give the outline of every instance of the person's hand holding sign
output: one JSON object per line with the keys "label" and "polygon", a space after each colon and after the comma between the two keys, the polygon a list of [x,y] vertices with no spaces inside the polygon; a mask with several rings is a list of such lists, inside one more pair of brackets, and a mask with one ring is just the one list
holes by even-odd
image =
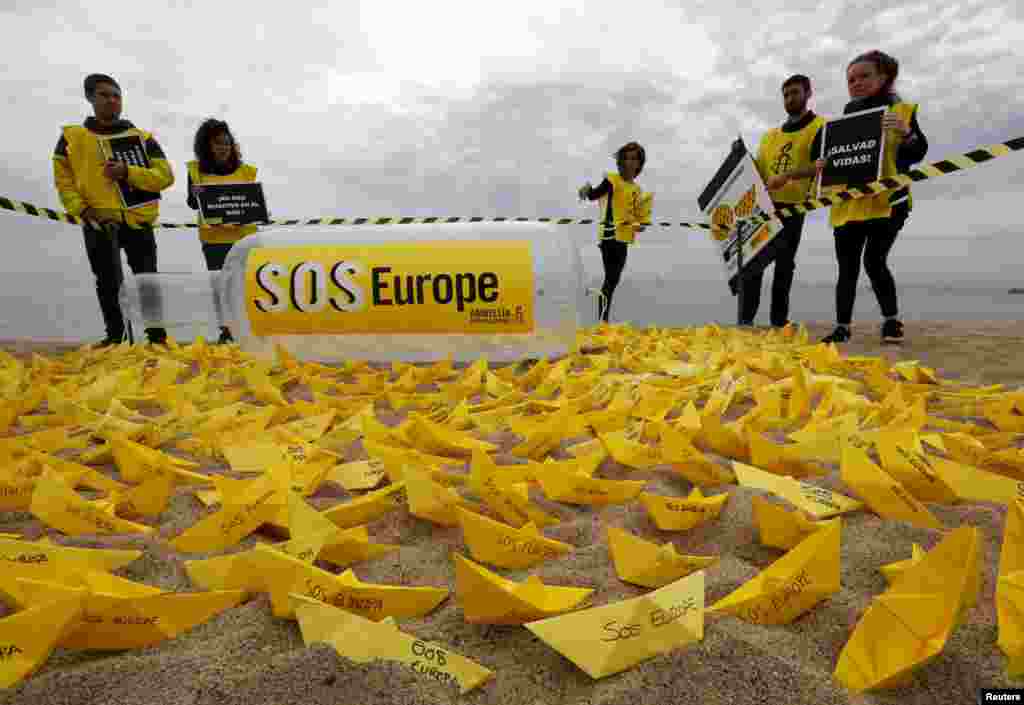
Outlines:
{"label": "person's hand holding sign", "polygon": [[121,161],[107,160],[104,165],[104,175],[115,181],[120,181],[126,178],[128,174],[128,165]]}
{"label": "person's hand holding sign", "polygon": [[790,180],[810,177],[815,176],[823,169],[826,163],[825,159],[817,159],[812,166],[806,169],[790,171],[790,172],[775,175],[768,178],[765,183],[768,190],[773,191],[783,188]]}
{"label": "person's hand holding sign", "polygon": [[909,138],[912,131],[908,125],[896,114],[888,111],[882,118],[882,126],[883,130],[893,130],[899,133],[903,139]]}

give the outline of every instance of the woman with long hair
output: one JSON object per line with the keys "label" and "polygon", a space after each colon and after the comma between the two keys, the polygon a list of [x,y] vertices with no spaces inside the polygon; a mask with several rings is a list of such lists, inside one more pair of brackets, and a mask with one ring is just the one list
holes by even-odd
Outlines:
{"label": "woman with long hair", "polygon": [[[226,122],[211,118],[204,121],[198,129],[194,139],[195,160],[188,162],[188,190],[187,203],[194,211],[199,209],[198,194],[204,185],[222,183],[255,182],[257,168],[243,162],[239,146]],[[257,231],[257,225],[210,225],[200,222],[199,234],[204,257],[209,271],[218,271],[222,269],[227,255],[234,243],[246,236]],[[219,344],[232,343],[233,337],[229,328],[221,320]],[[215,290],[215,305],[220,316],[219,298]]]}
{"label": "woman with long hair", "polygon": [[[822,342],[844,343],[851,338],[851,323],[862,260],[883,316],[881,335],[882,343],[901,343],[904,338],[903,324],[900,319],[895,281],[887,260],[892,247],[912,208],[909,188],[839,203],[831,206],[830,223],[834,230],[835,249],[839,270],[836,292],[836,328]],[[870,51],[853,59],[848,65],[846,74],[850,100],[843,110],[845,114],[881,107],[887,107],[882,120],[884,143],[882,178],[896,175],[922,160],[927,152],[928,142],[918,123],[918,105],[903,100],[893,89],[899,70],[898,60],[880,51]],[[820,154],[819,142],[812,148]]]}

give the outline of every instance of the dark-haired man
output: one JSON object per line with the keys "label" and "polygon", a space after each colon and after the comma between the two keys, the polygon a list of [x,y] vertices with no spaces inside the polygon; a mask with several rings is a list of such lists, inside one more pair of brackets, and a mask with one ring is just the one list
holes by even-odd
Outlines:
{"label": "dark-haired man", "polygon": [[[101,74],[91,74],[84,80],[84,92],[95,113],[81,124],[64,126],[53,155],[54,180],[62,203],[67,212],[83,219],[84,242],[91,269],[96,279],[96,291],[106,329],[106,338],[98,345],[107,346],[122,342],[126,325],[117,299],[123,278],[120,250],[124,250],[133,273],[156,273],[157,257],[153,223],[158,219],[160,192],[175,183],[171,166],[153,135],[137,128],[129,121],[121,119],[122,99],[120,87],[112,77]],[[114,135],[136,135],[141,137],[149,167],[107,159],[100,141]],[[147,328],[146,333],[150,343],[165,343],[166,331],[162,328]],[[142,205],[125,206],[119,187],[134,194],[133,201]]]}
{"label": "dark-haired man", "polygon": [[[808,197],[817,168],[811,146],[825,120],[807,108],[812,92],[810,78],[797,74],[786,79],[782,86],[783,103],[788,116],[783,126],[771,130],[763,136],[755,161],[776,208],[804,201]],[[741,325],[752,325],[759,308],[764,269],[774,261],[770,321],[772,326],[783,327],[789,322],[790,295],[795,271],[796,259],[805,218],[802,213],[782,220],[783,227],[773,240],[745,266],[744,309],[741,314]]]}

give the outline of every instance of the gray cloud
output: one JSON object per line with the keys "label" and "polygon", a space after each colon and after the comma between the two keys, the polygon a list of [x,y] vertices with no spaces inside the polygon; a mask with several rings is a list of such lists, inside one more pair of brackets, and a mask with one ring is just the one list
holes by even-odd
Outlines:
{"label": "gray cloud", "polygon": [[[575,189],[614,168],[611,153],[633,139],[647,147],[648,163],[640,182],[655,194],[655,219],[680,220],[696,216],[696,198],[739,131],[753,148],[763,131],[783,121],[780,82],[793,72],[812,76],[818,113],[839,114],[847,99],[844,70],[853,55],[875,47],[890,51],[901,60],[900,92],[921,104],[921,122],[931,141],[929,161],[1024,133],[1024,95],[1017,91],[1022,10],[1013,2],[834,2],[739,3],[732,10],[710,1],[665,3],[643,2],[616,21],[604,20],[612,6],[592,1],[585,12],[548,2],[467,8],[458,16],[382,2],[321,9],[298,3],[254,12],[242,2],[155,10],[138,19],[112,3],[76,8],[61,4],[62,23],[26,4],[7,2],[0,37],[0,59],[18,70],[4,75],[8,129],[0,163],[0,193],[54,207],[50,154],[62,124],[80,121],[89,111],[80,94],[82,76],[93,69],[116,75],[125,93],[126,117],[155,132],[172,160],[179,181],[165,195],[161,215],[167,222],[193,219],[184,202],[185,167],[196,126],[210,114],[228,119],[263,180],[274,216],[359,215],[595,215],[597,206],[577,203]],[[968,232],[980,244],[971,271],[1000,271],[999,249],[1018,220],[1015,195],[1024,179],[1019,156],[915,188],[917,207],[894,257],[933,256],[937,266],[956,269],[962,245],[945,245],[952,258],[935,255],[941,245]],[[698,232],[659,230],[643,234],[650,243],[680,243],[665,263],[695,276],[712,277],[713,250]],[[48,224],[52,238],[20,238],[23,257],[5,258],[8,267],[50,267],[58,251],[79,252],[77,232]],[[826,280],[834,274],[825,213],[809,218],[800,275]],[[161,262],[202,268],[193,231],[161,234]],[[580,244],[594,237],[589,226],[571,229]],[[23,217],[1,214],[10,228],[22,229]]]}

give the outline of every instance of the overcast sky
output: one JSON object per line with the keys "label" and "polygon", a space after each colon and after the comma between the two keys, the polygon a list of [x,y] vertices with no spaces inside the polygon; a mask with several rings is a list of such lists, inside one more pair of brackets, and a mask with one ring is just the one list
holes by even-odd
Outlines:
{"label": "overcast sky", "polygon": [[[900,59],[899,93],[921,105],[920,122],[932,145],[927,161],[1024,134],[1024,94],[1021,83],[1024,11],[1020,2],[947,2],[763,0],[753,3],[694,2],[517,0],[513,2],[380,0],[309,3],[201,2],[137,3],[0,0],[0,61],[7,104],[0,147],[0,195],[58,208],[50,158],[62,124],[81,122],[92,111],[81,93],[86,73],[109,72],[123,87],[124,117],[155,133],[172,163],[178,181],[164,195],[161,218],[175,223],[194,217],[185,204],[186,167],[196,127],[208,115],[229,120],[248,161],[258,166],[273,217],[412,215],[595,215],[597,206],[579,204],[574,193],[585,180],[596,184],[614,164],[610,153],[630,139],[643,143],[649,156],[639,183],[655,195],[655,219],[684,220],[698,217],[696,198],[739,132],[753,147],[764,131],[784,120],[779,85],[790,73],[808,73],[815,85],[814,108],[824,115],[842,113],[846,63],[860,52],[880,47]],[[1014,279],[1024,253],[1021,209],[1024,155],[1017,155],[916,188],[916,209],[892,256],[904,280]],[[78,230],[2,211],[6,249],[0,272],[66,273],[68,279],[87,280],[88,267]],[[685,277],[724,277],[704,232],[676,228],[644,233],[632,266],[659,266]],[[797,277],[821,282],[834,278],[833,245],[823,212],[808,220]],[[160,231],[160,266],[168,270],[204,269],[195,231]],[[589,264],[597,262],[591,227],[572,228]]]}

